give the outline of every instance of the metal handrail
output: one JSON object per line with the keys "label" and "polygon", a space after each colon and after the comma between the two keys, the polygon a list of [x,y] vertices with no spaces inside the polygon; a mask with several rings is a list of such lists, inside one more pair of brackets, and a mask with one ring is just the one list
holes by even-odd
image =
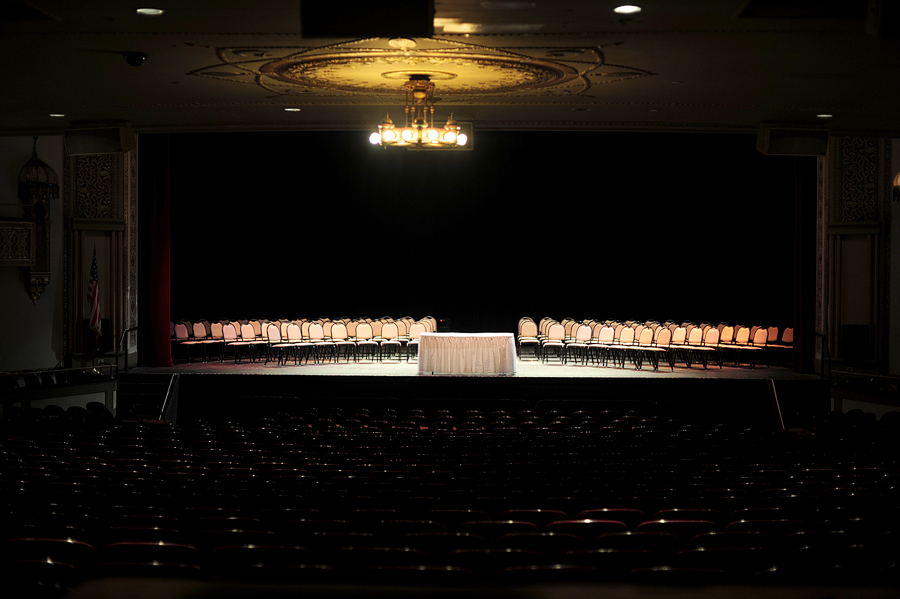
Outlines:
{"label": "metal handrail", "polygon": [[160,409],[159,420],[170,420],[167,417],[167,412],[172,408],[178,409],[173,403],[176,402],[178,386],[180,379],[180,375],[176,373],[171,376],[164,400]]}
{"label": "metal handrail", "polygon": [[[2,372],[0,372],[0,377],[51,374],[55,374],[62,373],[66,375],[65,380],[61,383],[68,383],[68,373],[77,372],[81,372],[87,374],[101,374],[98,372],[91,372],[108,369],[110,370],[108,377],[111,379],[116,378],[118,371],[118,364],[101,362],[97,365],[72,368],[59,368]],[[61,382],[57,380],[57,385]],[[82,381],[73,381],[76,382],[84,382]]]}

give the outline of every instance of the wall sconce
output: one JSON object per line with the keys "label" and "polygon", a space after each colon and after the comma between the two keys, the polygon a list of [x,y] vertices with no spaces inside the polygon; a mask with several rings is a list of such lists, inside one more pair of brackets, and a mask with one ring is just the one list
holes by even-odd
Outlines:
{"label": "wall sconce", "polygon": [[24,266],[28,268],[27,282],[29,295],[35,304],[50,281],[50,199],[59,197],[58,177],[51,167],[38,158],[36,151],[37,136],[35,136],[32,157],[19,172],[18,181],[18,195],[23,204],[23,218],[3,220],[0,224],[0,264],[7,265]]}

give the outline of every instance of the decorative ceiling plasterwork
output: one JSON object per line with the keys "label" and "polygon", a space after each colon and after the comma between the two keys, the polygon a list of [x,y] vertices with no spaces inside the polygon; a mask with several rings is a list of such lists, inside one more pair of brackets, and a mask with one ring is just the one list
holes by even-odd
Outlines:
{"label": "decorative ceiling plasterwork", "polygon": [[369,38],[315,47],[244,47],[215,49],[220,63],[195,70],[188,74],[225,81],[257,85],[277,97],[289,96],[312,103],[328,98],[333,99],[352,97],[356,102],[378,104],[401,101],[403,97],[402,83],[412,75],[427,75],[437,83],[437,92],[443,102],[455,104],[489,103],[494,97],[508,103],[512,97],[526,100],[550,96],[577,96],[590,98],[592,86],[650,76],[654,73],[627,66],[608,64],[601,47],[523,47],[514,52],[450,40],[431,38]]}

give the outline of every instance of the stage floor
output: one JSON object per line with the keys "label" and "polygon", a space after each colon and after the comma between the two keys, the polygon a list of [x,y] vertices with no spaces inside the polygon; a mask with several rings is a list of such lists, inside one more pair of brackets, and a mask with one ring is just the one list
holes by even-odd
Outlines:
{"label": "stage floor", "polygon": [[[578,378],[617,379],[640,378],[674,379],[695,378],[730,379],[818,380],[819,376],[798,374],[786,367],[744,366],[711,366],[705,371],[700,364],[689,368],[678,364],[673,370],[662,364],[657,372],[647,363],[642,369],[637,369],[632,365],[617,367],[554,362],[546,364],[536,360],[519,359],[517,363],[517,374],[498,378],[552,378],[563,379]],[[207,362],[180,362],[171,367],[132,367],[128,372],[145,373],[247,374],[285,376],[368,377],[415,377],[432,376],[419,374],[417,362],[394,361],[386,362],[333,363],[292,365],[266,364],[261,362],[251,363],[246,360],[236,364],[231,360],[221,362],[215,360]],[[479,375],[433,375],[438,376],[459,376],[480,378]]]}
{"label": "stage floor", "polygon": [[635,409],[659,416],[712,418],[722,422],[738,421],[782,428],[782,414],[794,413],[802,416],[789,420],[798,422],[829,409],[828,386],[819,376],[799,374],[786,367],[713,366],[705,370],[701,366],[652,369],[649,365],[618,367],[519,360],[515,376],[419,375],[417,363],[402,361],[287,365],[224,361],[208,362],[178,363],[172,367],[129,369],[128,374],[166,380],[170,374],[179,374],[180,415],[191,418],[226,417],[242,417],[248,413],[290,413],[299,406],[396,405],[407,407],[451,406],[502,409],[537,408],[547,401],[573,409],[587,407],[626,411]]}

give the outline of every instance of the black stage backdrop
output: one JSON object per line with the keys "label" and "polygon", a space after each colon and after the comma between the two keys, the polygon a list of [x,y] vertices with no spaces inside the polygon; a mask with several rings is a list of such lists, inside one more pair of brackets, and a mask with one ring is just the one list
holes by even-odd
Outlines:
{"label": "black stage backdrop", "polygon": [[387,150],[369,145],[365,132],[267,132],[171,135],[172,319],[426,316],[447,320],[455,331],[514,331],[519,317],[705,320],[784,327],[793,324],[793,227],[796,177],[815,178],[815,159],[766,156],[755,150],[755,135],[585,132],[476,132],[472,151],[434,153]]}

